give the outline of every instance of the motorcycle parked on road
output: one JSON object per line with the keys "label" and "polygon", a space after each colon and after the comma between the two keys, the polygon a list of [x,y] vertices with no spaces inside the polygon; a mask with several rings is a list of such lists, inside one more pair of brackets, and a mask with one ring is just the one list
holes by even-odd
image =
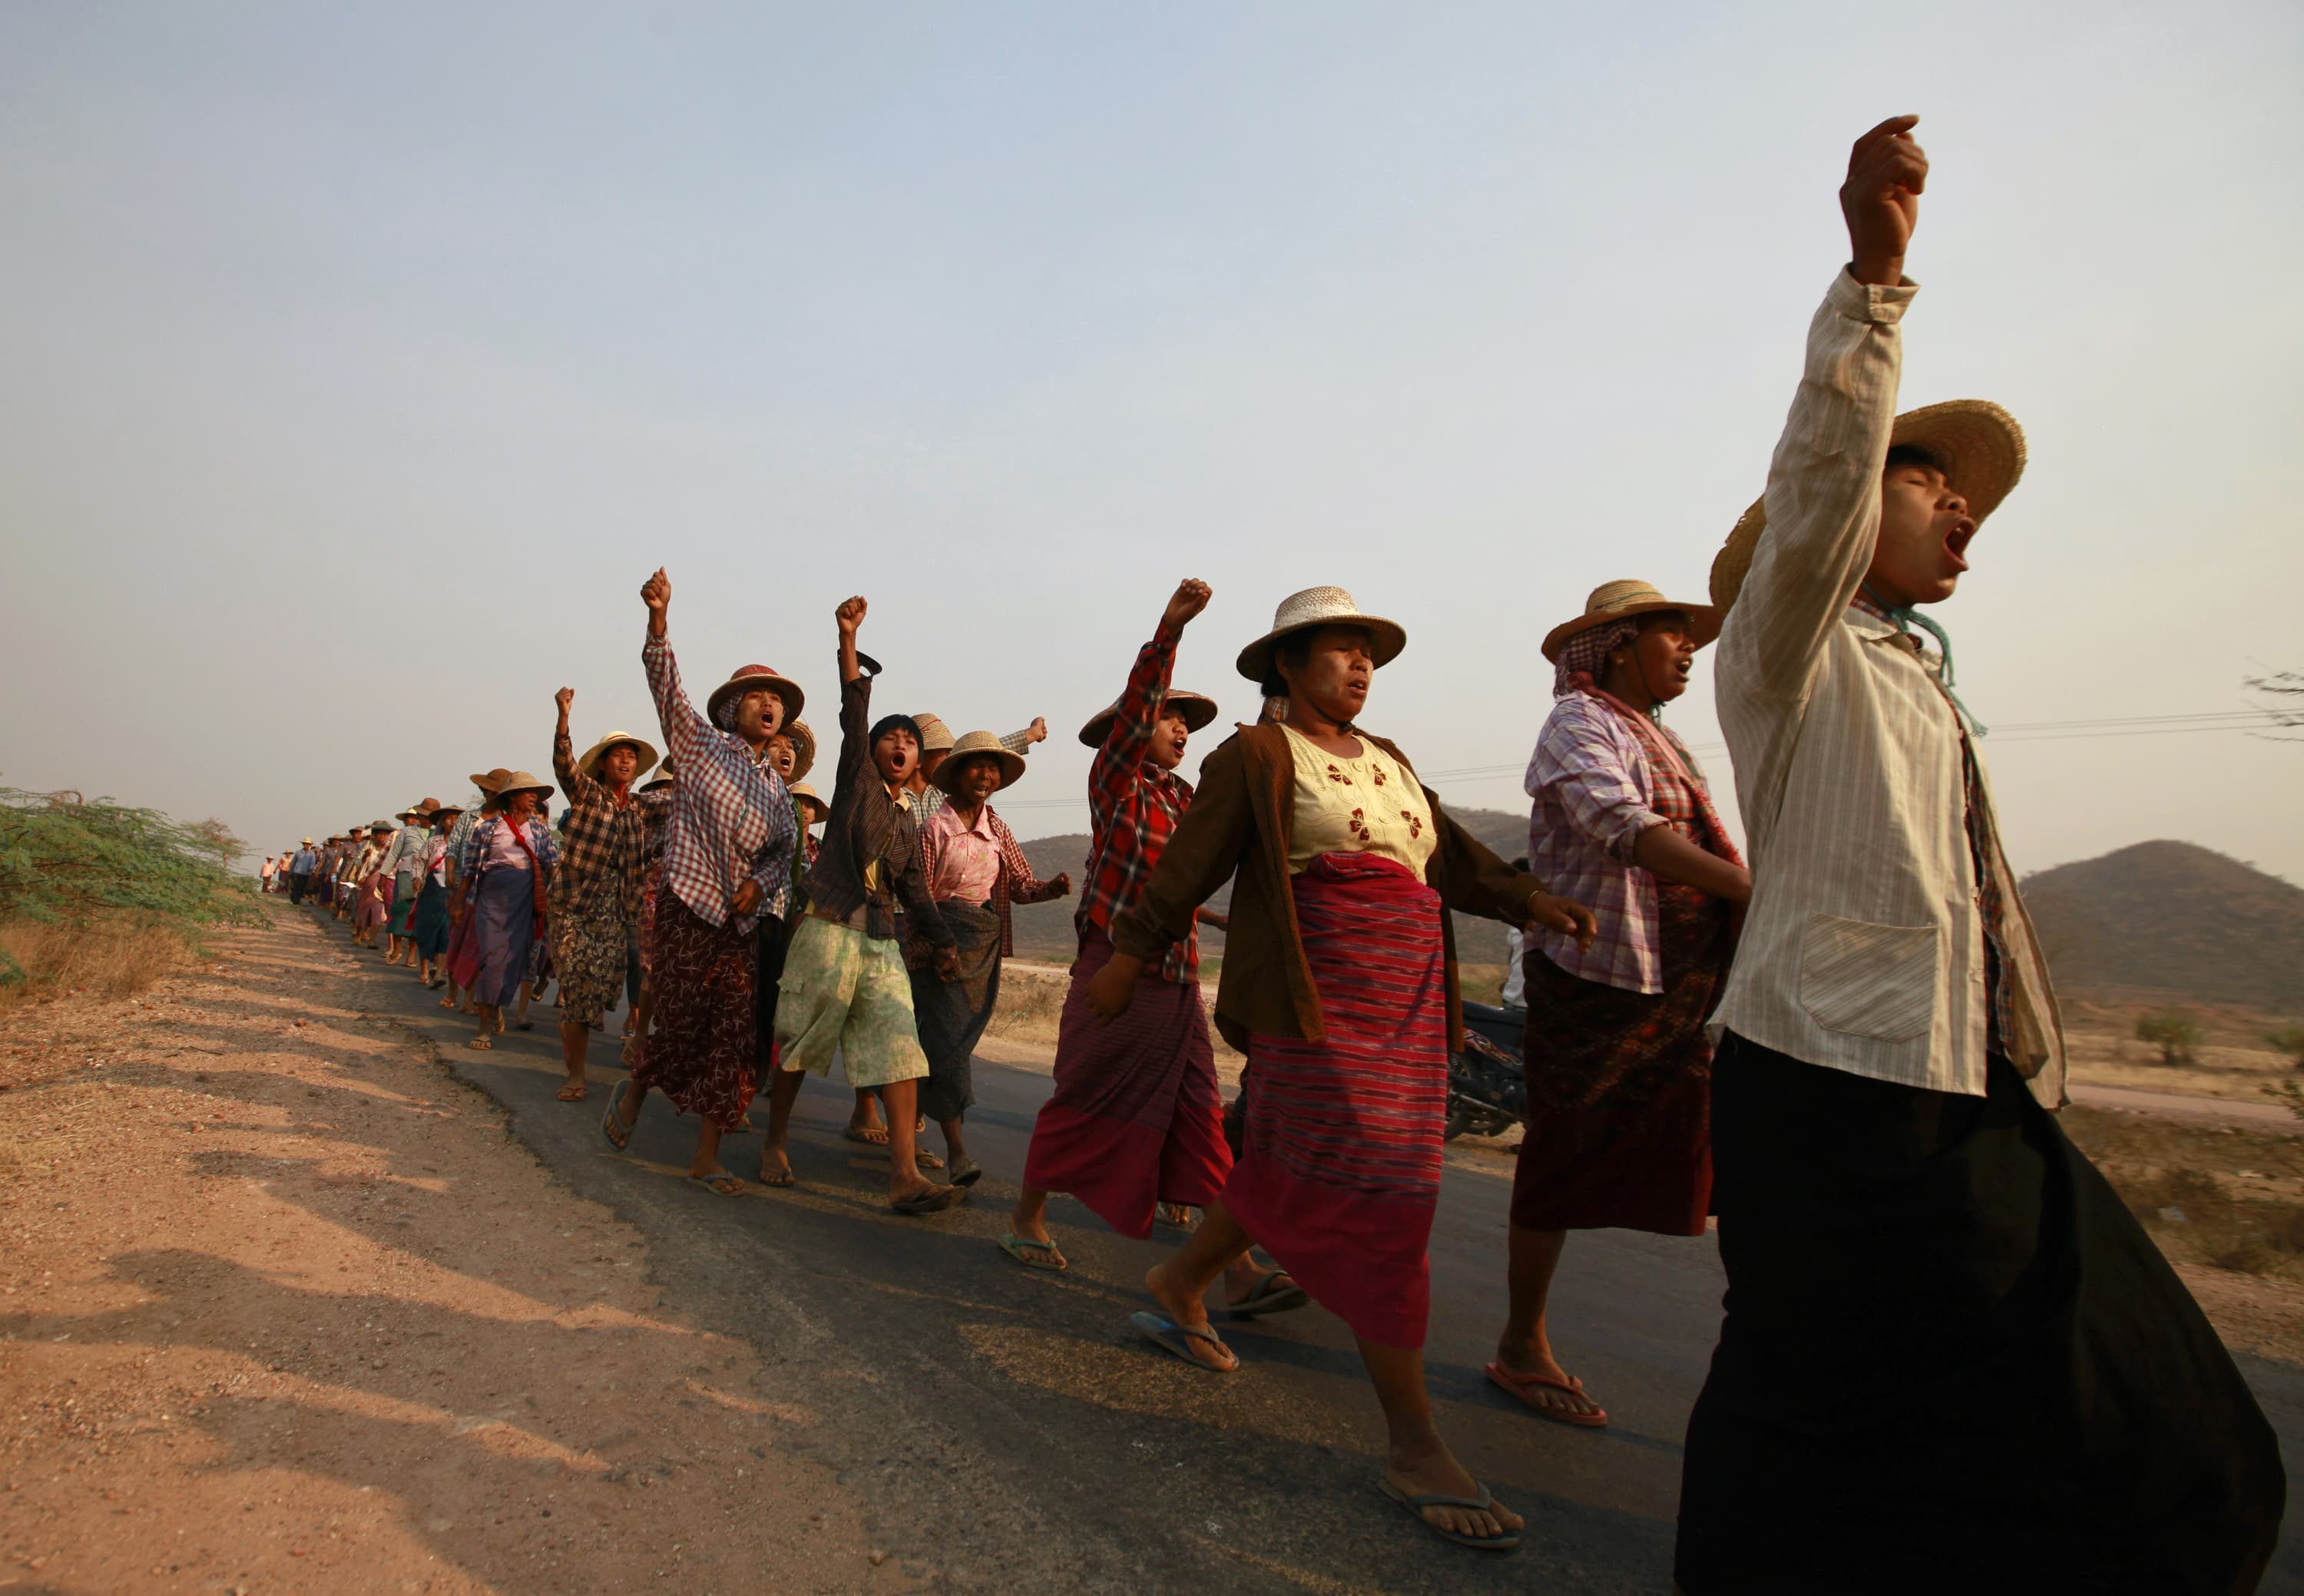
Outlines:
{"label": "motorcycle parked on road", "polygon": [[1495,1135],[1523,1121],[1526,1102],[1523,1043],[1526,1009],[1500,1007],[1466,1001],[1461,1006],[1465,1031],[1463,1048],[1451,1052],[1445,1135],[1449,1141],[1466,1133]]}

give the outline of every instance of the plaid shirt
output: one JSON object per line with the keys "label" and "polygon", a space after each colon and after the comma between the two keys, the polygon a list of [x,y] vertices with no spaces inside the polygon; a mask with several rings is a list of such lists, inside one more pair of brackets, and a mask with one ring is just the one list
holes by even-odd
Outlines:
{"label": "plaid shirt", "polygon": [[[1589,949],[1580,949],[1573,937],[1540,928],[1535,946],[1563,972],[1596,983],[1650,995],[1662,992],[1658,882],[1634,857],[1643,833],[1662,823],[1709,851],[1698,792],[1650,756],[1639,733],[1616,709],[1584,692],[1558,697],[1540,734],[1523,782],[1533,802],[1529,832],[1529,870],[1551,893],[1590,906],[1599,928]],[[1706,780],[1692,754],[1669,727],[1657,726],[1698,785]]]}
{"label": "plaid shirt", "polygon": [[763,893],[756,915],[736,921],[740,932],[750,930],[762,914],[783,918],[789,909],[792,892],[791,862],[797,830],[793,808],[778,773],[740,738],[713,726],[699,714],[684,692],[668,640],[649,636],[643,648],[643,663],[666,742],[678,765],[664,846],[664,884],[699,917],[716,927],[727,922],[736,892],[747,879],[758,884]]}
{"label": "plaid shirt", "polygon": [[[2004,929],[2005,896],[1994,863],[1996,852],[1988,835],[1990,811],[1966,716],[1942,683],[1942,658],[1914,642],[1915,649],[1929,675],[1944,695],[1959,727],[1965,803],[1964,826],[1977,884],[1977,898],[1985,939],[1987,1052],[2010,1057],[2007,1040],[2015,1034],[2012,995],[2002,973],[2008,962]],[[1899,632],[1910,637],[1907,628],[1860,588],[1851,598],[1851,607],[1898,627]]]}
{"label": "plaid shirt", "polygon": [[483,818],[479,808],[464,811],[452,825],[445,838],[445,858],[448,873],[448,885],[453,887],[463,879],[462,858],[464,844]]}
{"label": "plaid shirt", "polygon": [[875,940],[894,940],[899,936],[895,910],[900,898],[911,933],[936,946],[952,946],[953,939],[928,896],[921,870],[917,815],[911,794],[892,794],[870,760],[871,675],[860,670],[857,676],[842,683],[840,712],[842,739],[824,845],[807,875],[806,887],[810,913],[835,923],[858,927]]}
{"label": "plaid shirt", "polygon": [[667,809],[672,798],[669,790],[630,794],[620,807],[610,786],[576,767],[570,734],[563,726],[555,732],[553,768],[572,805],[564,828],[565,847],[563,865],[552,882],[553,912],[586,917],[613,915],[629,923],[637,921],[649,852],[648,811]]}
{"label": "plaid shirt", "polygon": [[[950,801],[941,788],[931,782],[913,794],[913,811],[923,838],[926,834],[928,822],[944,809]],[[1004,748],[1021,756],[1029,756],[1033,740],[1029,728],[1002,736],[999,740]]]}
{"label": "plaid shirt", "polygon": [[[476,883],[486,863],[491,843],[505,818],[498,814],[481,820],[466,837],[459,862],[462,879]],[[539,818],[532,818],[525,824],[529,845],[540,865],[549,872],[559,860],[559,846],[552,829]]]}
{"label": "plaid shirt", "polygon": [[[1013,955],[1012,904],[1029,904],[1053,900],[1063,894],[1055,885],[1039,880],[1012,832],[987,802],[980,811],[973,836],[988,840],[998,854],[999,866],[993,881],[990,902],[1001,926],[1001,952],[1004,957]],[[940,902],[948,895],[937,892],[937,875],[957,837],[971,835],[947,805],[944,819],[920,827],[919,850],[923,879],[931,896]],[[924,947],[914,938],[912,951],[917,954]]]}
{"label": "plaid shirt", "polygon": [[[1190,783],[1148,762],[1146,757],[1169,685],[1179,634],[1164,621],[1139,654],[1109,732],[1092,764],[1088,782],[1092,841],[1075,925],[1082,930],[1092,925],[1111,935],[1114,921],[1132,906],[1191,800]],[[1196,930],[1171,947],[1159,969],[1162,979],[1180,984],[1198,981]]]}

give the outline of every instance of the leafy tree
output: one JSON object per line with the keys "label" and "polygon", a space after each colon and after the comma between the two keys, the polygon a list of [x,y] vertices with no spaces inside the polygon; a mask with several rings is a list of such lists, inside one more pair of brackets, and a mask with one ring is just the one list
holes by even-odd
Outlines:
{"label": "leafy tree", "polygon": [[2181,1009],[2156,1010],[2139,1017],[2134,1032],[2136,1039],[2159,1047],[2162,1065],[2170,1066],[2194,1062],[2193,1050],[2204,1039],[2206,1031],[2196,1016]]}

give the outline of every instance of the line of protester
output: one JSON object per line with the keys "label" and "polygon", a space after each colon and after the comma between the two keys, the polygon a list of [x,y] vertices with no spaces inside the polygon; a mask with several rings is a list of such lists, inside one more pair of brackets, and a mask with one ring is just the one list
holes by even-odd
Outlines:
{"label": "line of protester", "polygon": [[[1674,1577],[1686,1592],[1994,1590],[2249,1592],[2270,1558],[2285,1496],[2274,1437],[2215,1331],[2131,1215],[2059,1129],[2066,1057],[2049,975],[1999,838],[1973,719],[1955,693],[1949,639],[1919,607],[1952,598],[1976,535],[2024,471],[2024,435],[2004,409],[1969,400],[1897,413],[1908,248],[1927,166],[1903,116],[1858,140],[1840,197],[1852,250],[1809,325],[1806,367],[1761,497],[1734,524],[1701,604],[1615,581],[1542,639],[1554,699],[1529,768],[1529,854],[1508,864],[1456,825],[1401,745],[1363,725],[1376,675],[1406,649],[1406,631],[1330,586],[1292,594],[1235,663],[1266,705],[1183,778],[1182,757],[1218,706],[1171,683],[1178,645],[1210,590],[1187,580],[1169,598],[1115,700],[1086,723],[1092,827],[1051,1097],[1037,1118],[1002,1252],[1029,1270],[1065,1270],[1046,1202],[1069,1193],[1122,1235],[1148,1237],[1160,1210],[1199,1210],[1184,1244],[1145,1277],[1144,1341],[1211,1374],[1237,1371],[1208,1303],[1249,1317],[1322,1305],[1352,1329],[1389,1435],[1382,1490],[1451,1541],[1488,1550],[1517,1546],[1526,1524],[1456,1462],[1438,1430],[1423,1365],[1450,1049],[1461,1032],[1451,910],[1502,921],[1522,939],[1529,1113],[1510,1208],[1509,1305],[1487,1378],[1539,1417],[1592,1430],[1608,1418],[1554,1350],[1546,1303],[1569,1232],[1613,1227],[1698,1237],[1715,1216],[1730,1287],[1720,1342],[1688,1431]],[[480,1049],[557,974],[568,1101],[586,1098],[589,1037],[623,995],[629,1040],[601,1129],[621,1150],[652,1092],[699,1125],[691,1178],[721,1195],[744,1189],[718,1152],[767,1088],[760,1184],[794,1186],[787,1136],[802,1077],[840,1065],[858,1100],[848,1134],[888,1146],[891,1208],[922,1217],[957,1206],[983,1172],[966,1144],[970,1055],[995,1006],[1013,906],[1065,896],[1070,879],[1039,880],[991,801],[1023,776],[1031,733],[953,736],[935,716],[877,713],[860,596],[837,607],[838,747],[828,800],[805,783],[817,751],[794,680],[748,665],[693,704],[676,668],[665,572],[648,580],[642,663],[665,747],[618,729],[574,755],[563,689],[553,753],[563,823],[544,822],[554,784],[516,768],[475,775],[476,807],[421,804],[267,861],[267,874],[475,1014]],[[1751,863],[1728,836],[1697,760],[1663,717],[1717,640],[1719,712],[1733,760]],[[1248,1065],[1227,1110],[1199,998],[1198,922],[1227,883],[1232,890],[1215,1021]],[[945,1159],[918,1144],[934,1119]]]}

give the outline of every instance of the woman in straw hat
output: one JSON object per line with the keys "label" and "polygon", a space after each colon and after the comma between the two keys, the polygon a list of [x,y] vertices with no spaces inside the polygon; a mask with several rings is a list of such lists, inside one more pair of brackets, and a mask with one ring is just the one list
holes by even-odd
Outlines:
{"label": "woman in straw hat", "polygon": [[1645,582],[1620,580],[1594,590],[1583,613],[1552,630],[1541,648],[1555,666],[1554,701],[1528,769],[1532,873],[1594,910],[1599,934],[1588,944],[1548,930],[1530,941],[1520,963],[1527,1018],[1527,1129],[1517,1160],[1510,1235],[1511,1310],[1487,1377],[1540,1416],[1586,1428],[1605,1425],[1607,1415],[1559,1365],[1548,1337],[1545,1306],[1568,1230],[1613,1227],[1683,1236],[1702,1236],[1710,1203],[1709,1042],[1703,1029],[1729,967],[1732,912],[1749,900],[1749,877],[1715,811],[1694,755],[1662,721],[1663,707],[1687,691],[1697,651],[1717,634],[1716,610],[1669,598]]}
{"label": "woman in straw hat", "polygon": [[462,869],[464,845],[479,825],[500,812],[498,789],[513,774],[507,767],[470,776],[477,801],[453,824],[447,836],[445,854],[450,897],[451,936],[446,963],[449,981],[441,1006],[476,1014],[479,1011],[473,988],[479,970],[477,923],[470,913],[470,884]]}
{"label": "woman in straw hat", "polygon": [[354,887],[353,944],[360,947],[375,947],[377,933],[385,927],[389,917],[391,879],[385,867],[398,830],[390,821],[380,819],[369,826],[368,837],[351,872]]}
{"label": "woman in straw hat", "polygon": [[529,971],[529,954],[547,916],[549,875],[558,858],[558,842],[538,811],[555,789],[527,771],[512,771],[495,793],[498,813],[479,821],[464,842],[461,863],[479,964],[472,982],[479,1010],[479,1027],[467,1046],[482,1051],[491,1048],[490,1032],[503,1028],[502,1009],[521,1000]]}
{"label": "woman in straw hat", "polygon": [[1127,1013],[1142,972],[1190,929],[1195,909],[1229,880],[1234,885],[1216,1017],[1227,1040],[1248,1054],[1242,1152],[1190,1240],[1146,1279],[1159,1309],[1133,1318],[1139,1333],[1198,1368],[1229,1372],[1239,1362],[1210,1329],[1203,1294],[1254,1242],[1352,1329],[1386,1420],[1391,1443],[1382,1488],[1440,1535],[1482,1550],[1516,1546],[1521,1523],[1455,1461],[1437,1431],[1422,1367],[1430,1291],[1426,1251],[1437,1199],[1444,1133],[1448,1050],[1461,1036],[1449,909],[1589,938],[1593,916],[1511,868],[1454,823],[1397,747],[1358,725],[1376,672],[1405,647],[1399,624],[1362,612],[1341,588],[1313,588],[1283,600],[1270,631],[1241,652],[1241,674],[1290,701],[1284,722],[1244,728],[1205,760],[1195,798],[1136,903],[1114,925],[1115,956],[1089,982],[1087,1003],[1106,1023]]}
{"label": "woman in straw hat", "polygon": [[[1036,1116],[1020,1197],[1000,1245],[1006,1256],[1028,1268],[1061,1272],[1068,1264],[1047,1227],[1045,1210],[1051,1193],[1069,1193],[1123,1235],[1148,1237],[1163,1200],[1198,1206],[1219,1192],[1231,1162],[1221,1128],[1222,1100],[1199,993],[1197,935],[1190,926],[1145,970],[1125,1023],[1100,1027],[1086,1008],[1087,982],[1113,957],[1111,926],[1133,903],[1192,800],[1193,785],[1176,773],[1190,736],[1216,718],[1212,699],[1171,688],[1173,662],[1184,629],[1210,601],[1208,584],[1189,578],[1176,587],[1114,702],[1081,728],[1080,742],[1097,751],[1088,776],[1091,838],[1080,904],[1073,919],[1080,946],[1061,1017],[1053,1093]],[[1284,1281],[1260,1277],[1232,1283],[1236,1303],[1261,1285],[1267,1302],[1290,1289]]]}
{"label": "woman in straw hat", "polygon": [[555,772],[572,805],[563,820],[563,859],[553,882],[554,963],[559,980],[560,1029],[566,1079],[558,1092],[560,1101],[580,1102],[587,1095],[586,1065],[590,1035],[615,1003],[634,958],[648,852],[648,809],[667,805],[669,794],[651,797],[634,792],[635,782],[657,762],[656,751],[643,738],[617,729],[606,734],[579,758],[574,753],[568,718],[574,690],[563,687],[555,696]]}
{"label": "woman in straw hat", "polygon": [[1732,1591],[2253,1592],[2274,1549],[2286,1494],[2277,1441],[2222,1341],[2130,1212],[2058,1125],[2066,1058],[2046,965],[2003,847],[1973,727],[1953,696],[1950,650],[1924,648],[1914,630],[1943,635],[1914,608],[1953,596],[1982,524],[2016,484],[2026,458],[2021,429],[1997,405],[1962,400],[1897,415],[1902,318],[1916,293],[1902,266],[1928,164],[1898,116],[1857,141],[1841,198],[1852,250],[1809,326],[1806,364],[1766,485],[1715,565],[1713,598],[1725,608],[1715,696],[1732,752],[1753,865],[1753,905],[1718,1013],[1712,1142],[1727,1314],[1686,1439],[1675,1575],[1690,1596]]}
{"label": "woman in straw hat", "polygon": [[909,715],[870,719],[871,679],[878,667],[858,652],[856,639],[868,606],[859,595],[844,601],[835,612],[841,681],[841,743],[826,842],[806,881],[808,907],[792,933],[782,979],[776,1021],[777,1061],[761,1179],[770,1185],[792,1185],[787,1145],[791,1116],[804,1074],[827,1074],[836,1054],[851,1086],[879,1091],[887,1117],[891,1150],[888,1203],[899,1213],[922,1217],[948,1210],[964,1198],[966,1188],[930,1184],[920,1176],[916,1147],[917,1082],[928,1072],[915,1029],[910,981],[894,919],[899,898],[940,974],[957,973],[953,936],[925,892],[909,783],[921,739]]}
{"label": "woman in straw hat", "polygon": [[669,577],[659,568],[640,590],[649,617],[641,658],[665,739],[680,767],[672,794],[650,959],[651,1029],[635,1033],[625,1050],[631,1074],[613,1088],[601,1129],[613,1146],[626,1147],[647,1093],[660,1090],[678,1112],[699,1120],[690,1177],[719,1196],[740,1196],[744,1184],[721,1164],[720,1140],[741,1125],[756,1087],[758,939],[779,935],[791,895],[791,863],[797,831],[792,803],[767,755],[772,738],[805,701],[798,684],[763,665],[743,666],[712,692],[700,714],[685,692],[668,637]]}
{"label": "woman in straw hat", "polygon": [[447,868],[449,830],[464,812],[461,806],[433,804],[425,815],[426,843],[411,925],[411,938],[420,980],[429,989],[446,983],[446,955],[451,930]]}
{"label": "woman in straw hat", "polygon": [[919,1091],[919,1111],[943,1129],[952,1184],[970,1186],[982,1174],[964,1143],[964,1113],[973,1104],[971,1056],[997,1002],[1002,959],[1014,952],[1011,904],[1047,902],[1070,893],[1068,874],[1040,882],[1010,829],[989,803],[992,796],[1021,777],[1027,762],[994,734],[981,730],[961,736],[937,770],[936,785],[948,800],[920,833],[921,867],[928,895],[954,937],[958,971],[948,978],[931,968],[924,942],[910,949],[916,1027],[929,1070]]}
{"label": "woman in straw hat", "polygon": [[413,934],[413,919],[422,876],[423,857],[429,842],[428,813],[437,807],[436,801],[428,797],[397,815],[402,828],[395,834],[379,868],[390,886],[389,913],[385,927],[388,941],[386,964],[405,963],[412,968],[417,963]]}

